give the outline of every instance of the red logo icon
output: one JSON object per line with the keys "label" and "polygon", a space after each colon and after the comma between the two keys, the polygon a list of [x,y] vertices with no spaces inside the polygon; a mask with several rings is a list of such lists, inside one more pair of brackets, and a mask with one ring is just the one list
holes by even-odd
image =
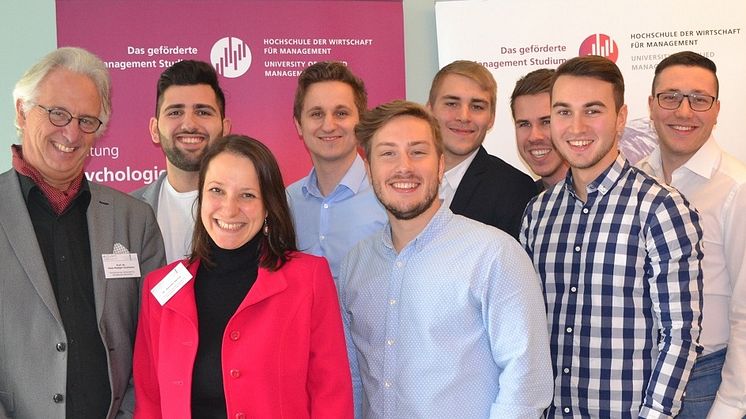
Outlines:
{"label": "red logo icon", "polygon": [[618,57],[618,50],[617,45],[611,37],[605,34],[593,34],[585,39],[582,43],[579,50],[579,56],[594,55],[604,56],[613,62],[616,62]]}

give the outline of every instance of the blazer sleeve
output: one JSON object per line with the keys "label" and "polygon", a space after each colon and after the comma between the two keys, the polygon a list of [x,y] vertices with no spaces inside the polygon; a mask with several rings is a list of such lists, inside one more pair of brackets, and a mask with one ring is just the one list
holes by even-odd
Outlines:
{"label": "blazer sleeve", "polygon": [[161,418],[160,393],[158,378],[156,373],[157,357],[155,350],[158,340],[158,334],[160,319],[160,307],[155,307],[154,300],[150,295],[150,284],[156,283],[153,277],[157,273],[153,273],[146,278],[142,290],[142,296],[134,350],[133,369],[135,392],[135,404],[134,417],[148,419]]}
{"label": "blazer sleeve", "polygon": [[310,354],[309,358],[308,387],[310,402],[311,418],[353,418],[352,388],[345,340],[336,290],[327,262],[323,259],[319,259],[313,272],[314,299],[311,317]]}

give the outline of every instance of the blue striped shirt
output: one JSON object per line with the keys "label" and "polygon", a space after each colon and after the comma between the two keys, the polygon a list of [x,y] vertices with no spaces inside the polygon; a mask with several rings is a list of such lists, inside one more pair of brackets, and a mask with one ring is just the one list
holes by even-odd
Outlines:
{"label": "blue striped shirt", "polygon": [[701,242],[702,234],[697,213],[678,192],[661,185],[641,171],[633,167],[620,155],[608,169],[587,186],[587,202],[582,202],[574,192],[571,172],[565,180],[531,201],[526,209],[520,238],[543,282],[548,314],[551,350],[555,375],[555,396],[547,417],[651,418],[675,416],[679,410],[690,371],[699,350],[697,343],[700,331],[702,300]]}

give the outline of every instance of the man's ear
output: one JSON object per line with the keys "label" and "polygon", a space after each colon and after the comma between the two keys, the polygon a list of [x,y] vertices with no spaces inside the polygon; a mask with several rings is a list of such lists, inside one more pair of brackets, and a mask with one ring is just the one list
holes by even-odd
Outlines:
{"label": "man's ear", "polygon": [[160,144],[160,138],[158,126],[158,119],[154,117],[151,117],[149,123],[149,129],[151,137],[152,142],[156,144]]}
{"label": "man's ear", "polygon": [[223,136],[227,135],[231,133],[232,123],[231,119],[229,118],[224,118],[222,124],[223,124],[223,128],[222,133],[223,131]]}
{"label": "man's ear", "polygon": [[370,164],[368,160],[364,155],[363,158],[366,173],[369,180],[371,179],[370,166]]}
{"label": "man's ear", "polygon": [[25,126],[26,117],[25,113],[23,109],[23,104],[21,99],[16,100],[16,123],[19,128],[23,129]]}

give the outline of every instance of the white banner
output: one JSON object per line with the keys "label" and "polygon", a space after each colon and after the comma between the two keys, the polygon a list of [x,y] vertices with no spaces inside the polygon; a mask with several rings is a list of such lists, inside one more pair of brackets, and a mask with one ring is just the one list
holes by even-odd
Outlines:
{"label": "white banner", "polygon": [[474,60],[483,64],[491,70],[498,83],[496,123],[484,142],[487,150],[519,168],[529,172],[516,151],[513,123],[509,105],[510,95],[518,79],[530,71],[543,67],[554,68],[567,59],[580,55],[594,54],[607,56],[616,62],[625,77],[626,91],[625,98],[629,107],[628,132],[646,131],[648,124],[648,101],[655,67],[664,57],[678,51],[689,50],[702,54],[713,60],[718,68],[721,108],[714,135],[723,147],[742,161],[746,163],[746,136],[736,130],[745,117],[743,105],[746,92],[746,1],[712,0],[705,3],[693,0],[679,0],[608,2],[591,3],[580,0],[566,0],[561,2],[546,0],[516,1],[496,0],[492,1],[449,1],[436,3],[437,38],[440,67],[458,59]]}

